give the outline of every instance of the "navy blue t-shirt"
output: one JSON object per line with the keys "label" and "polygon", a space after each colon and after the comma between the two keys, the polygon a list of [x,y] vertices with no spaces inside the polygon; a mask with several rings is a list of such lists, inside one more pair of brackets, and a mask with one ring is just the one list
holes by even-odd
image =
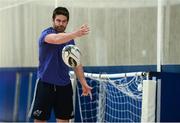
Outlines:
{"label": "navy blue t-shirt", "polygon": [[51,27],[50,27],[46,29],[41,33],[41,35],[39,39],[39,65],[37,75],[38,73],[38,78],[39,78],[43,81],[51,84],[58,85],[66,85],[70,83],[69,71],[69,67],[65,64],[62,58],[62,50],[65,45],[71,44],[75,45],[74,40],[69,41],[68,43],[62,44],[54,44],[46,43],[45,40],[44,40],[47,35],[53,33],[58,33]]}

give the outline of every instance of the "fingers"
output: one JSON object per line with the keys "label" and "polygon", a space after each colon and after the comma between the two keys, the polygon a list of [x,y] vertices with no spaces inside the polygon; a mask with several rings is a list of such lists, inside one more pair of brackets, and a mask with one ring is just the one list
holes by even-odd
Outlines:
{"label": "fingers", "polygon": [[88,96],[89,94],[91,101],[92,99],[92,93],[91,92],[87,93],[85,93],[83,92],[81,96]]}
{"label": "fingers", "polygon": [[82,96],[88,96],[88,93],[84,93],[83,91]]}
{"label": "fingers", "polygon": [[88,34],[90,30],[89,28],[90,27],[86,25],[88,24],[83,24],[85,25],[82,25],[79,29],[74,32],[74,35],[77,37],[81,37]]}
{"label": "fingers", "polygon": [[88,34],[90,30],[89,26],[86,25],[88,24],[85,24],[80,27],[81,32],[83,35],[87,35]]}
{"label": "fingers", "polygon": [[86,24],[84,24],[80,27],[83,28],[88,28],[88,25]]}
{"label": "fingers", "polygon": [[92,99],[92,92],[91,94],[92,87],[88,86],[84,87],[83,86],[83,91],[81,96],[90,96],[91,101]]}
{"label": "fingers", "polygon": [[83,96],[88,96],[89,94],[90,92],[91,94],[91,91],[83,90],[82,95]]}

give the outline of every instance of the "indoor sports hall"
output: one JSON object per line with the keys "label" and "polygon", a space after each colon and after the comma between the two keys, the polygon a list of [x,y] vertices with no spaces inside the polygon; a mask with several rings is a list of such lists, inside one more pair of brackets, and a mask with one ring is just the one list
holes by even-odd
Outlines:
{"label": "indoor sports hall", "polygon": [[[81,50],[81,62],[84,67],[84,73],[87,82],[92,88],[92,99],[88,96],[81,96],[82,88],[77,79],[73,71],[69,72],[73,87],[74,117],[70,122],[180,122],[180,29],[180,0],[0,0],[0,122],[27,122],[34,121],[28,115],[32,101],[37,77],[38,59],[38,39],[43,29],[52,26],[52,12],[56,7],[61,6],[68,8],[70,16],[66,32],[71,32],[75,29],[83,24],[87,24],[90,28],[90,33],[82,38],[76,38],[76,46]],[[55,122],[55,117],[52,112],[49,122]]]}

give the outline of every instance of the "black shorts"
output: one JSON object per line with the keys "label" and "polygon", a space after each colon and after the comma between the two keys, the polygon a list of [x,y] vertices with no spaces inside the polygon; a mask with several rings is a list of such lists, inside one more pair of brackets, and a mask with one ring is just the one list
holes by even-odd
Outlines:
{"label": "black shorts", "polygon": [[51,114],[52,108],[54,112],[56,118],[66,120],[70,119],[74,117],[73,110],[73,92],[71,83],[65,86],[59,86],[47,83],[40,80],[36,83],[37,87],[35,87],[35,92],[34,96],[35,96],[33,100],[29,115],[30,115],[31,118],[39,120],[49,120]]}

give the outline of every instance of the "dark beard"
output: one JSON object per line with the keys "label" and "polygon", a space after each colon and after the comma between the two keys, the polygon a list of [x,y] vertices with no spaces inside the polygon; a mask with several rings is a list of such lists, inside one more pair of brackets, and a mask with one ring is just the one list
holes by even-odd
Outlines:
{"label": "dark beard", "polygon": [[54,26],[54,29],[59,33],[65,32],[65,29],[67,29],[63,26]]}

